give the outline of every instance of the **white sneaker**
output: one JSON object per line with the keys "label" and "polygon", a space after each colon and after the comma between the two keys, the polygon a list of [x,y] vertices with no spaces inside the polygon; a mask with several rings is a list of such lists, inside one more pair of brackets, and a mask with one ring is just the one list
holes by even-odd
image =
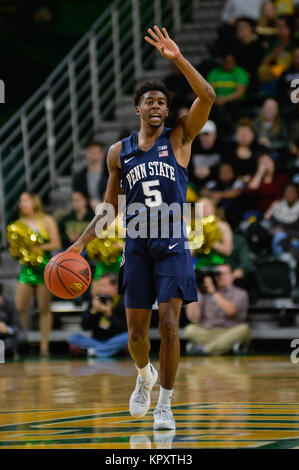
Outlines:
{"label": "white sneaker", "polygon": [[135,389],[131,396],[129,405],[129,409],[131,416],[136,417],[140,417],[144,416],[147,412],[150,406],[150,394],[152,389],[156,382],[158,377],[158,373],[156,369],[151,365],[152,373],[152,379],[144,379],[139,375],[138,375]]}
{"label": "white sneaker", "polygon": [[176,427],[175,421],[172,412],[171,407],[166,405],[157,405],[157,406],[154,411],[154,428],[155,430],[164,429],[175,429]]}

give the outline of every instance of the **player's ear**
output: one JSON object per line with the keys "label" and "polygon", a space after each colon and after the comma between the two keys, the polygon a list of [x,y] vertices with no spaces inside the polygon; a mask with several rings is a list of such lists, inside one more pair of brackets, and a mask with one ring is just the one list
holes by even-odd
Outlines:
{"label": "player's ear", "polygon": [[140,106],[135,106],[137,116],[138,115],[140,115]]}

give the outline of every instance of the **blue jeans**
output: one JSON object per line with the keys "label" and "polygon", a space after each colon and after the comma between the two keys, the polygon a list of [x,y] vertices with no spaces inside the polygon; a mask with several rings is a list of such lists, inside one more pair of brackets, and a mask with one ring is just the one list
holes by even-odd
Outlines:
{"label": "blue jeans", "polygon": [[[272,252],[277,255],[282,253],[285,251],[281,245],[280,243],[283,239],[288,238],[288,236],[285,232],[281,231],[277,231],[273,236],[272,241]],[[294,248],[298,251],[299,251],[299,240],[292,240],[292,242],[291,242]]]}
{"label": "blue jeans", "polygon": [[81,334],[72,334],[68,339],[68,343],[79,347],[85,349],[94,348],[96,356],[101,357],[109,357],[114,355],[125,347],[128,343],[128,333],[124,332],[114,336],[107,340],[98,340],[91,338],[86,337]]}

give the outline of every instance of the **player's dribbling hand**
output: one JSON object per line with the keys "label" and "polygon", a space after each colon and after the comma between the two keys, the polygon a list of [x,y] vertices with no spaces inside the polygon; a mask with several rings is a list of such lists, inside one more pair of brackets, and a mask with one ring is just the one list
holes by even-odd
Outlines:
{"label": "player's dribbling hand", "polygon": [[83,243],[79,243],[77,242],[75,243],[69,247],[66,251],[69,252],[73,252],[79,254],[81,253],[84,248],[84,244]]}
{"label": "player's dribbling hand", "polygon": [[145,40],[158,49],[162,56],[171,60],[175,59],[180,53],[180,50],[176,43],[170,38],[165,28],[162,28],[162,33],[159,28],[156,24],[154,27],[155,33],[150,27],[148,30],[149,34],[151,35],[153,39],[145,35]]}

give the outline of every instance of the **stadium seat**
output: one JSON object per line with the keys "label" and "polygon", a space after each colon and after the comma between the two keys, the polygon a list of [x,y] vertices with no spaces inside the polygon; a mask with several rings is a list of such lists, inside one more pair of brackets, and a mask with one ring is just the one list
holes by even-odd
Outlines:
{"label": "stadium seat", "polygon": [[290,268],[288,264],[285,262],[272,258],[267,260],[256,263],[255,278],[255,284],[256,292],[259,297],[266,298],[285,297],[289,297],[291,293]]}

